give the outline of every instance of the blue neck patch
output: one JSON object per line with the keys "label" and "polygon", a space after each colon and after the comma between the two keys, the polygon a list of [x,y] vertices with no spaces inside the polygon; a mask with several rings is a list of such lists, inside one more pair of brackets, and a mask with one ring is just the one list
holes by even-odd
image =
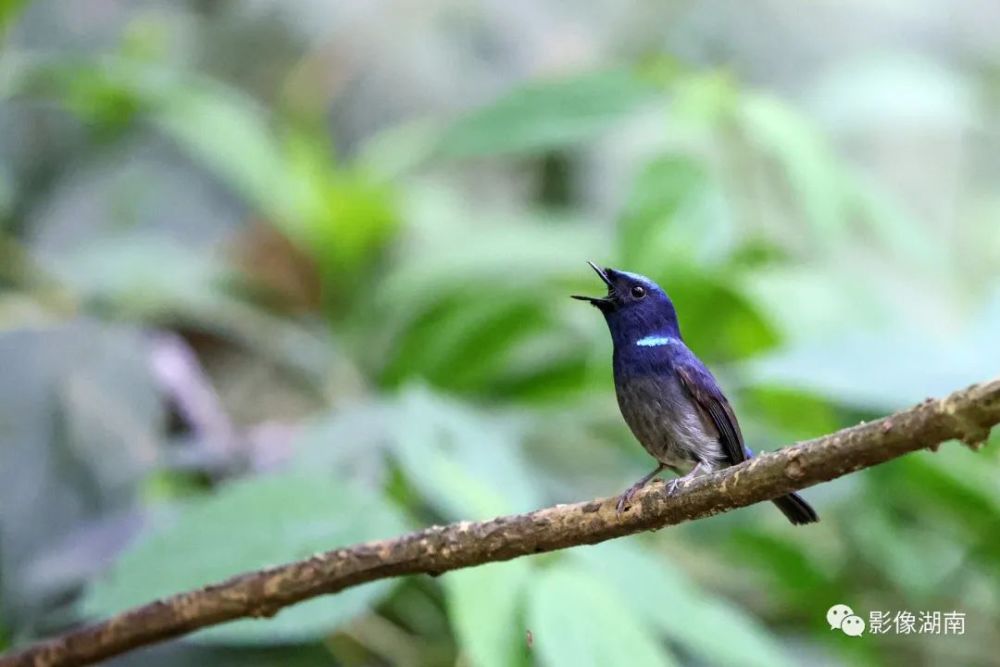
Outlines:
{"label": "blue neck patch", "polygon": [[652,347],[668,345],[673,343],[674,339],[668,337],[652,335],[654,336],[647,336],[636,341],[636,346],[648,347]]}

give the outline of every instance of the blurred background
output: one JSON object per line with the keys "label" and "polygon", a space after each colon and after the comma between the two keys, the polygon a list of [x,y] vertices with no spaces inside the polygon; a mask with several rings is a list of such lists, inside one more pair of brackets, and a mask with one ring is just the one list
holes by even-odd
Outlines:
{"label": "blurred background", "polygon": [[[1000,5],[986,0],[888,2],[674,2],[203,0],[5,0],[0,11],[0,650],[122,608],[253,568],[441,522],[475,519],[619,493],[652,465],[619,418],[611,383],[609,338],[599,313],[567,295],[602,291],[586,260],[648,274],[675,297],[687,342],[712,367],[733,400],[751,447],[769,449],[822,434],[997,375],[1000,359]],[[274,619],[230,624],[115,660],[115,665],[760,665],[995,665],[1000,651],[1000,461],[995,437],[979,454],[954,445],[908,457],[805,491],[823,519],[818,526],[793,529],[770,503],[616,542],[443,575],[383,581],[286,610]],[[852,638],[828,628],[826,609],[845,602],[867,621],[871,612],[964,612],[963,636],[889,633]]]}

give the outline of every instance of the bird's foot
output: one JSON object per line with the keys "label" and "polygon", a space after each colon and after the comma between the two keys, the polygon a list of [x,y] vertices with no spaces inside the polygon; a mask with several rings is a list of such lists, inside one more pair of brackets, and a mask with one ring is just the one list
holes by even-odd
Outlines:
{"label": "bird's foot", "polygon": [[642,484],[635,484],[627,489],[626,491],[619,496],[616,506],[616,513],[619,517],[631,503],[631,501],[637,492],[642,486]]}
{"label": "bird's foot", "polygon": [[618,517],[626,510],[635,494],[653,478],[662,471],[665,465],[661,463],[652,472],[645,476],[630,487],[620,496],[616,505],[616,509]]}
{"label": "bird's foot", "polygon": [[711,472],[710,468],[699,461],[690,472],[679,477],[669,480],[666,484],[667,494],[672,497],[685,486],[687,482],[698,476]]}

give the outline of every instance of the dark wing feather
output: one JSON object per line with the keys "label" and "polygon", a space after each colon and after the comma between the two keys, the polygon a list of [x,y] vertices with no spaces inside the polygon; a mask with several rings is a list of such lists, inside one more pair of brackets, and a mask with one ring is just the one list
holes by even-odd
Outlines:
{"label": "dark wing feather", "polygon": [[747,459],[743,438],[737,419],[728,401],[712,376],[707,370],[691,365],[683,365],[676,368],[682,384],[691,397],[701,413],[704,420],[714,425],[727,460],[733,465],[743,462]]}

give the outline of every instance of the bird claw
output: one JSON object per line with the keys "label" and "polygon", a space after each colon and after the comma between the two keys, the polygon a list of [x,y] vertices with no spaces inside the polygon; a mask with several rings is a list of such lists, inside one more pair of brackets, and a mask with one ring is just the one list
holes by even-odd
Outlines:
{"label": "bird claw", "polygon": [[626,510],[634,495],[650,481],[654,477],[660,473],[665,466],[661,462],[654,471],[645,476],[630,487],[619,497],[616,506],[617,515],[620,517],[622,513]]}
{"label": "bird claw", "polygon": [[[618,499],[616,505],[616,514],[620,517],[628,508],[632,500],[642,485],[634,485],[621,494]],[[667,496],[673,496],[680,490],[688,476],[678,478],[672,479],[666,482]]]}
{"label": "bird claw", "polygon": [[621,515],[628,507],[637,490],[637,488],[633,486],[626,490],[624,493],[619,496],[616,506],[616,514],[620,517]]}
{"label": "bird claw", "polygon": [[696,477],[711,472],[710,468],[706,467],[703,463],[699,462],[690,472],[679,477],[669,480],[666,484],[667,492],[668,496],[673,496],[685,487],[688,481],[692,480]]}

